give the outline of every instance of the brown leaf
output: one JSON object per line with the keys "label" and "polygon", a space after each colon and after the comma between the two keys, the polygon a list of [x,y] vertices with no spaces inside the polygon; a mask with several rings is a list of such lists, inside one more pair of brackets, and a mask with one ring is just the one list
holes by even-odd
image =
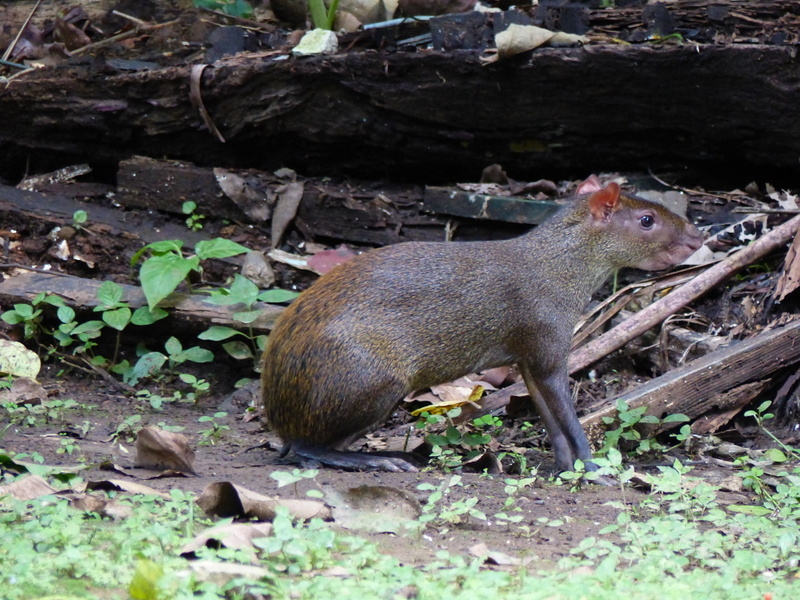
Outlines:
{"label": "brown leaf", "polygon": [[194,457],[194,452],[189,445],[187,438],[182,434],[165,431],[153,426],[143,427],[139,433],[136,442],[137,455],[136,460],[136,465],[141,467],[157,469],[172,469],[184,473],[194,473],[193,465]]}
{"label": "brown leaf", "polygon": [[275,515],[276,508],[281,506],[287,508],[293,517],[304,520],[316,517],[326,520],[330,519],[330,511],[322,502],[313,500],[291,500],[269,497],[228,482],[217,482],[208,485],[197,499],[197,504],[210,516],[222,518],[232,517],[241,518],[254,518],[264,521],[271,521]]}
{"label": "brown leaf", "polygon": [[800,231],[795,236],[793,242],[786,255],[784,266],[774,292],[773,296],[779,303],[800,285]]}
{"label": "brown leaf", "polygon": [[55,31],[54,38],[63,42],[68,50],[72,51],[90,44],[91,40],[81,29],[69,23],[58,17],[55,18]]}
{"label": "brown leaf", "polygon": [[272,248],[276,248],[280,243],[287,228],[293,221],[303,195],[304,187],[304,183],[295,181],[279,187],[276,191],[278,195],[278,200],[272,218],[271,239],[272,237]]}
{"label": "brown leaf", "polygon": [[43,478],[37,475],[23,476],[8,484],[0,486],[0,498],[6,495],[10,495],[18,500],[26,501],[55,493],[55,488],[51,487]]}

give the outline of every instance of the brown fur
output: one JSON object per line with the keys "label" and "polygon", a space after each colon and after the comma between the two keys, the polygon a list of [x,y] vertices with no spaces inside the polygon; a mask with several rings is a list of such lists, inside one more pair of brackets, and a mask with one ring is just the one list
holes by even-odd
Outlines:
{"label": "brown fur", "polygon": [[[578,199],[545,224],[514,240],[460,243],[404,243],[371,251],[335,268],[304,292],[277,321],[263,358],[262,387],[264,418],[286,443],[301,453],[335,465],[358,468],[395,468],[360,456],[336,459],[355,439],[384,422],[405,394],[493,366],[518,363],[548,431],[560,468],[570,468],[575,459],[589,460],[591,454],[570,398],[566,365],[573,328],[592,293],[616,270],[627,265],[659,269],[681,261],[700,245],[699,233],[687,221],[662,207],[619,192],[614,183]],[[651,215],[655,223],[651,230],[641,228],[642,215]]]}

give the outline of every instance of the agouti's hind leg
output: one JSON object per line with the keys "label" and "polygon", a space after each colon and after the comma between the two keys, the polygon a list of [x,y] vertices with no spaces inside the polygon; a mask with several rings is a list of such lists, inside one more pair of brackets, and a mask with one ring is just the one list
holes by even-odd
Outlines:
{"label": "agouti's hind leg", "polygon": [[299,456],[317,461],[328,466],[352,470],[377,470],[395,472],[415,472],[419,470],[410,457],[406,459],[401,457],[403,453],[395,453],[391,456],[374,453],[366,453],[335,450],[303,442],[292,442],[291,449]]}

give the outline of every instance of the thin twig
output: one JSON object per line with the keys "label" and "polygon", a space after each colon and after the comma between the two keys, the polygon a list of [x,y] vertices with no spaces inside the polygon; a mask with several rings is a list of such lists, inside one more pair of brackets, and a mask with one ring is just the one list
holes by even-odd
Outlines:
{"label": "thin twig", "polygon": [[11,53],[18,42],[40,4],[42,0],[38,0],[34,6],[22,26],[19,30],[16,36],[10,45],[6,50],[2,57],[3,61],[8,60]]}

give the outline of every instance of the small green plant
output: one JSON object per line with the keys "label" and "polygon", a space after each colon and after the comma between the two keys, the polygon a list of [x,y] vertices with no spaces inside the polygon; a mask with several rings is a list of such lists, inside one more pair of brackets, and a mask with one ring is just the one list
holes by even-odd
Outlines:
{"label": "small green plant", "polygon": [[336,12],[338,8],[339,0],[330,0],[330,6],[326,8],[324,0],[307,0],[309,11],[314,27],[318,29],[332,30],[335,22]]}
{"label": "small green plant", "polygon": [[195,202],[191,201],[185,201],[182,206],[182,211],[184,215],[187,215],[186,226],[193,231],[200,231],[203,227],[202,220],[204,220],[206,216],[196,213],[197,206]]}
{"label": "small green plant", "polygon": [[84,224],[85,225],[88,219],[88,213],[84,210],[78,210],[73,213],[73,226],[77,229],[82,229]]}
{"label": "small green plant", "polygon": [[[136,363],[132,366],[125,360],[111,369],[122,376],[124,381],[130,385],[136,385],[142,378],[157,378],[163,375],[163,371],[166,365],[166,373],[173,374],[178,366],[186,362],[203,363],[213,362],[214,357],[213,353],[206,349],[195,346],[185,349],[177,338],[172,336],[165,343],[164,352],[154,351],[148,351],[142,347],[139,352],[140,356]],[[207,388],[207,384],[196,383],[201,380],[194,378],[195,384]]]}
{"label": "small green plant", "polygon": [[212,416],[205,415],[198,418],[198,422],[211,425],[208,429],[201,430],[197,433],[201,436],[200,445],[213,445],[221,439],[225,432],[230,430],[229,426],[217,422],[217,419],[221,419],[227,417],[227,412],[217,412]]}
{"label": "small green plant", "polygon": [[[237,311],[232,315],[235,320],[248,327],[253,322],[263,313],[255,305],[258,301],[277,304],[289,302],[297,297],[299,293],[280,289],[262,291],[251,281],[240,274],[236,274],[230,288],[222,288],[211,293],[207,301],[211,304],[225,306],[242,305],[242,309]],[[261,356],[266,346],[267,335],[255,335],[252,330],[244,331],[224,326],[212,326],[197,337],[202,340],[224,342],[222,346],[229,355],[238,360],[254,360]]]}
{"label": "small green plant", "polygon": [[[319,474],[319,470],[315,469],[294,469],[290,472],[280,471],[274,471],[270,474],[270,478],[274,479],[277,483],[278,488],[293,484],[295,496],[299,497],[299,492],[297,484],[302,480],[313,479]],[[308,490],[307,495],[313,497],[319,497],[323,494],[317,490]]]}
{"label": "small green plant", "polygon": [[482,453],[480,447],[489,443],[492,438],[490,431],[501,426],[502,422],[499,418],[489,415],[477,418],[470,423],[459,426],[454,425],[453,419],[461,415],[461,407],[455,407],[443,414],[432,414],[428,412],[422,412],[419,420],[414,424],[417,429],[429,428],[433,426],[441,427],[446,424],[442,433],[431,433],[425,436],[426,441],[432,445],[431,461],[446,469],[456,468],[462,465],[464,461],[469,460]]}
{"label": "small green plant", "polygon": [[253,16],[253,9],[251,5],[244,0],[194,0],[194,7],[220,12],[233,17],[238,17],[248,19]]}
{"label": "small green plant", "polygon": [[62,436],[60,443],[60,447],[56,449],[56,454],[73,455],[76,451],[80,451],[80,447],[74,438]]}
{"label": "small green plant", "polygon": [[461,475],[452,475],[437,486],[428,483],[424,483],[417,486],[420,491],[427,491],[431,492],[423,508],[419,521],[424,524],[428,524],[448,528],[453,525],[466,523],[472,518],[484,521],[488,518],[482,511],[477,508],[478,498],[472,497],[455,501],[448,505],[440,505],[441,501],[448,495],[453,488],[463,486]]}
{"label": "small green plant", "polygon": [[42,292],[33,298],[30,304],[23,303],[15,304],[12,309],[3,312],[0,318],[7,323],[13,325],[23,324],[24,338],[37,340],[41,334],[52,335],[51,331],[45,328],[42,322],[44,308],[49,305],[59,307],[65,306],[64,300],[58,296]]}
{"label": "small green plant", "polygon": [[171,240],[156,242],[147,245],[134,254],[131,260],[131,267],[135,266],[145,254],[149,253],[150,257],[144,260],[139,270],[139,279],[150,310],[154,310],[160,302],[176,290],[179,285],[186,280],[191,272],[202,274],[201,260],[227,258],[248,252],[247,248],[235,242],[222,238],[216,238],[199,242],[195,246],[193,255],[184,256],[182,240]]}
{"label": "small green plant", "polygon": [[32,427],[44,425],[50,423],[59,423],[66,419],[65,413],[82,407],[73,399],[47,399],[35,404],[25,403],[20,405],[13,402],[7,402],[2,405],[8,416],[10,423]]}
{"label": "small green plant", "polygon": [[[632,454],[641,455],[653,452],[663,452],[668,449],[653,438],[642,438],[641,433],[637,430],[637,426],[647,424],[658,425],[685,422],[690,419],[686,416],[681,414],[669,415],[662,419],[652,415],[646,415],[647,407],[629,408],[625,400],[617,399],[617,417],[603,417],[603,422],[608,428],[605,433],[605,441],[603,446],[596,454],[603,457],[610,448],[629,449]],[[681,442],[690,434],[690,430],[684,427],[676,437]],[[616,424],[617,428],[610,428]]]}
{"label": "small green plant", "polygon": [[142,427],[141,423],[142,419],[142,415],[131,415],[124,418],[111,435],[112,439],[120,441],[124,440],[131,443],[135,440],[138,433]]}

